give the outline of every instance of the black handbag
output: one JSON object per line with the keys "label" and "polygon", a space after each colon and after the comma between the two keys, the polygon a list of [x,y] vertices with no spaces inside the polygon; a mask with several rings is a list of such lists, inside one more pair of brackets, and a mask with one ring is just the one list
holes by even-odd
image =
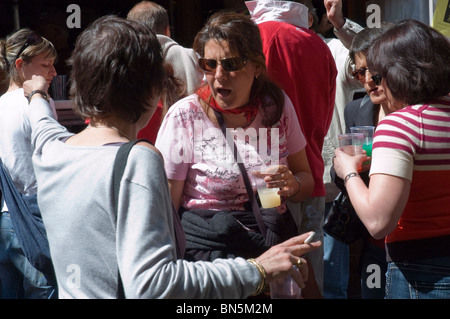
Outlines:
{"label": "black handbag", "polygon": [[326,219],[325,220],[323,228],[326,233],[336,239],[349,245],[360,239],[364,238],[369,234],[366,228],[357,215],[346,193],[341,192],[333,202],[333,205],[330,210]]}

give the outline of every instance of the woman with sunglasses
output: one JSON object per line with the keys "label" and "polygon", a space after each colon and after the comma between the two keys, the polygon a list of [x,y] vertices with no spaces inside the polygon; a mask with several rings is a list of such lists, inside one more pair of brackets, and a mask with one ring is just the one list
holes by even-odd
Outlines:
{"label": "woman with sunglasses", "polygon": [[386,237],[386,250],[388,262],[386,281],[386,298],[450,298],[450,217],[448,208],[450,204],[450,168],[450,142],[449,135],[450,113],[450,43],[443,35],[423,23],[413,20],[404,20],[382,35],[369,49],[367,59],[373,80],[385,91],[389,113],[377,126],[373,146],[369,187],[364,184],[357,169],[366,158],[365,156],[349,156],[337,148],[334,164],[337,175],[342,178],[356,212],[372,236],[379,239]]}
{"label": "woman with sunglasses", "polygon": [[[0,59],[1,79],[8,87],[7,92],[0,97],[0,156],[5,170],[10,176],[19,193],[26,197],[31,202],[39,223],[43,227],[36,201],[37,184],[31,160],[33,151],[31,143],[31,126],[26,116],[28,102],[24,95],[22,86],[25,81],[31,79],[32,75],[41,75],[49,86],[56,73],[54,66],[56,51],[52,43],[28,29],[21,29],[13,34],[4,41],[0,41]],[[24,255],[13,226],[8,208],[2,199],[0,222],[0,257],[0,297],[5,298],[47,298],[56,297],[55,288],[49,282],[51,274],[44,275],[32,266]],[[56,112],[52,101],[52,113],[56,118]]]}
{"label": "woman with sunglasses", "polygon": [[[241,258],[216,260],[212,262],[190,262],[183,259],[183,233],[175,226],[177,219],[171,199],[161,154],[154,146],[145,141],[137,141],[129,153],[116,202],[114,195],[114,162],[120,146],[136,138],[138,131],[148,123],[163,92],[166,76],[161,47],[155,35],[145,24],[112,16],[106,16],[97,20],[78,37],[71,59],[71,91],[77,112],[90,120],[89,127],[77,134],[71,134],[50,116],[48,104],[39,93],[31,96],[30,113],[35,151],[33,161],[39,186],[39,203],[46,226],[61,298],[115,298],[123,293],[125,298],[242,298],[264,290],[266,283],[291,274],[301,287],[308,270],[301,255],[320,246],[319,242],[304,244],[308,234],[297,236],[258,257],[256,251],[249,260]],[[41,76],[24,83],[25,94],[45,88],[47,84]],[[145,64],[148,72],[140,72]],[[123,288],[119,286],[119,273]]]}
{"label": "woman with sunglasses", "polygon": [[346,119],[346,124],[347,132],[350,132],[350,127],[366,125],[375,126],[387,114],[391,112],[388,107],[386,94],[381,86],[372,79],[373,75],[367,66],[367,56],[368,50],[375,41],[379,37],[394,25],[390,23],[384,23],[378,28],[365,28],[356,35],[353,40],[349,52],[349,56],[355,67],[352,74],[354,78],[360,81],[367,93],[363,98],[353,101],[346,106],[344,115]]}
{"label": "woman with sunglasses", "polygon": [[[380,28],[366,28],[357,33],[354,37],[349,50],[349,57],[354,66],[353,77],[361,82],[367,93],[364,97],[354,100],[345,106],[344,112],[345,126],[346,133],[351,133],[351,127],[358,126],[376,126],[381,119],[390,112],[387,105],[388,101],[383,89],[374,82],[366,61],[368,51],[370,47],[379,37],[393,26],[393,24],[383,22]],[[376,240],[369,235],[362,239],[362,245],[359,246],[360,242],[352,247],[362,247],[357,253],[348,245],[338,241],[330,236],[327,240],[331,243],[334,250],[331,255],[334,260],[334,265],[341,265],[342,270],[338,272],[333,271],[332,273],[340,273],[340,279],[336,282],[343,282],[347,283],[349,278],[349,269],[354,268],[349,265],[349,257],[351,248],[354,254],[360,256],[357,260],[358,264],[359,274],[361,278],[360,284],[360,288],[352,289],[358,297],[365,299],[375,299],[384,298],[384,276],[380,279],[380,285],[376,287],[368,287],[367,282],[368,276],[373,273],[366,271],[370,265],[378,265],[384,275],[386,269],[386,261],[383,238]],[[346,191],[343,180],[336,176],[333,166],[331,172],[332,180],[345,195]],[[369,181],[369,171],[370,165],[364,165],[363,169],[360,173],[361,177],[368,186]],[[345,287],[345,294],[347,294],[347,287]],[[336,287],[336,289],[341,289],[341,287]]]}
{"label": "woman with sunglasses", "polygon": [[[266,75],[265,59],[257,26],[247,16],[231,13],[220,13],[212,16],[194,40],[194,48],[200,57],[199,66],[204,72],[206,81],[196,93],[178,102],[171,107],[161,126],[156,143],[163,154],[172,197],[176,208],[180,212],[187,240],[186,256],[192,260],[212,260],[219,257],[244,256],[264,251],[270,246],[292,236],[297,232],[294,220],[286,206],[285,200],[298,202],[311,194],[314,184],[305,151],[305,140],[295,115],[295,111],[289,99]],[[255,220],[254,212],[249,207],[249,194],[245,186],[244,175],[252,176],[252,169],[263,171],[266,163],[274,173],[264,178],[270,188],[277,188],[282,200],[277,208],[262,212],[266,223],[273,222],[267,230],[269,239],[265,241]],[[233,155],[239,154],[246,172],[242,173]],[[225,138],[233,135],[237,137],[228,139],[228,145]],[[271,141],[270,134],[278,134]]]}

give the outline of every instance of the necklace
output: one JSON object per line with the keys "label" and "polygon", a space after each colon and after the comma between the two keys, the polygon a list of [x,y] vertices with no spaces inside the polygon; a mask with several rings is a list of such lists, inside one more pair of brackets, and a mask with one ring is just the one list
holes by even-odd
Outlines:
{"label": "necklace", "polygon": [[87,127],[88,128],[104,128],[111,129],[115,131],[121,135],[125,137],[130,141],[132,140],[129,136],[118,129],[116,127],[108,126],[99,125],[93,126],[89,124]]}

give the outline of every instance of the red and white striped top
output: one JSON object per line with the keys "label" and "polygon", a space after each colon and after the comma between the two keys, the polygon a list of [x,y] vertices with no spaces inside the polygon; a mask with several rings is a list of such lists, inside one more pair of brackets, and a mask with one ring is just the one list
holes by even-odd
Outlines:
{"label": "red and white striped top", "polygon": [[409,106],[389,115],[378,124],[374,138],[371,169],[370,174],[386,174],[404,178],[411,180],[411,188],[408,202],[395,230],[385,238],[387,243],[409,240],[446,236],[450,235],[450,95],[440,99],[431,101],[426,104]]}

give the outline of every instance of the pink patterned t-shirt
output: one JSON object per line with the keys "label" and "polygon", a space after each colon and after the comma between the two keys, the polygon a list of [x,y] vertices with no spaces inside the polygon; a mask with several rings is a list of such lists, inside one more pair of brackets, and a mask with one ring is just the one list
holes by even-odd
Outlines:
{"label": "pink patterned t-shirt", "polygon": [[[244,203],[249,200],[239,168],[220,128],[215,126],[208,117],[200,103],[197,95],[193,94],[179,101],[170,108],[160,128],[155,146],[161,151],[164,158],[166,172],[168,179],[185,181],[184,192],[181,202],[181,206],[189,210],[196,209],[203,209],[227,211],[244,209]],[[256,116],[252,123],[244,129],[227,129],[227,135],[230,139],[234,137],[239,154],[248,172],[255,169],[260,171],[261,167],[280,164],[287,165],[287,157],[300,151],[307,145],[298,121],[295,111],[289,98],[285,95],[285,104],[281,120],[271,127],[263,126],[260,111]],[[286,209],[284,202],[278,209],[283,213]]]}

